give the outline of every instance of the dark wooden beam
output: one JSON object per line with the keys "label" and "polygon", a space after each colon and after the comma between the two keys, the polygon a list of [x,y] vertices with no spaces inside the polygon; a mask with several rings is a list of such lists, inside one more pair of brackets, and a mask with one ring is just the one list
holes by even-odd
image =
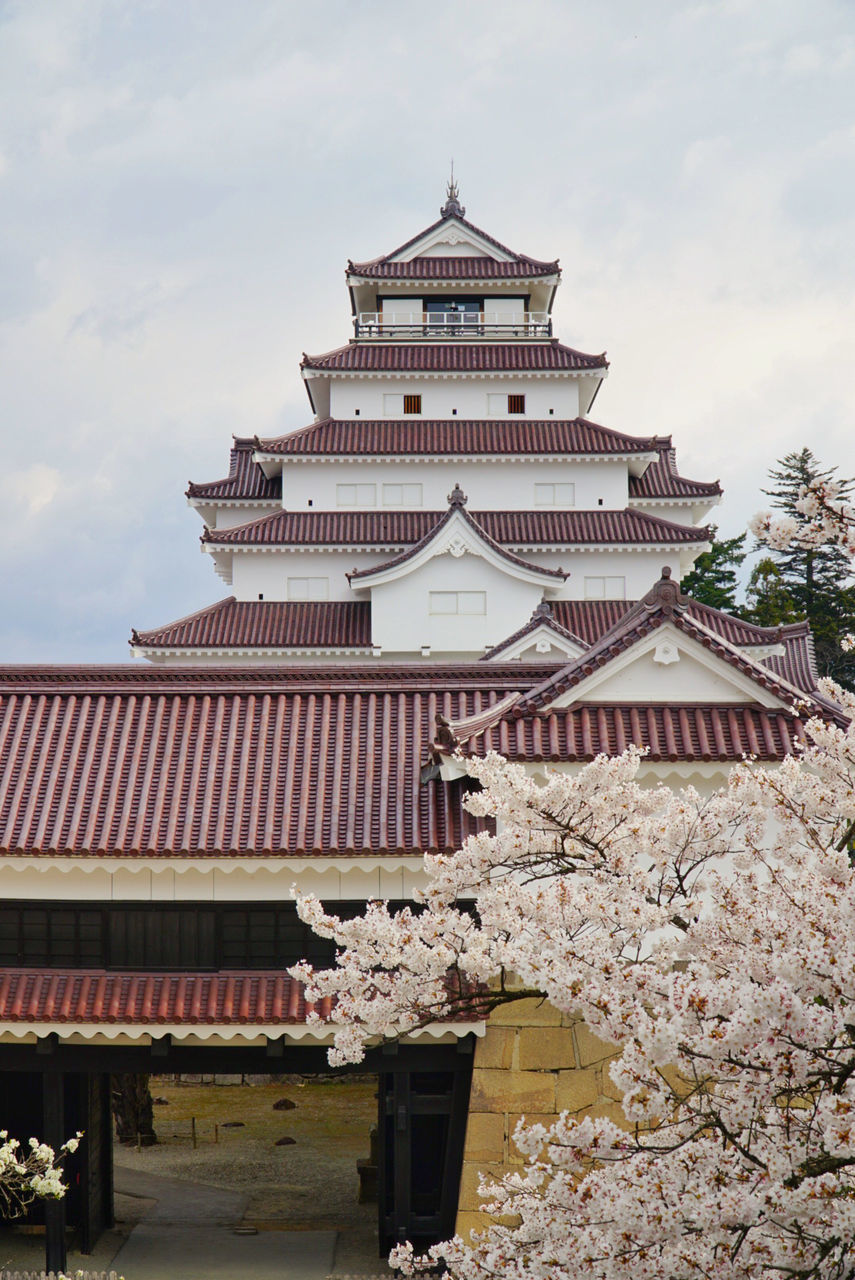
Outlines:
{"label": "dark wooden beam", "polygon": [[[44,1127],[43,1140],[57,1150],[63,1145],[69,1135],[65,1134],[65,1111],[64,1102],[65,1078],[61,1071],[51,1069],[43,1072],[43,1111]],[[66,1216],[64,1199],[54,1200],[45,1200],[45,1269],[49,1272],[65,1272],[67,1262],[65,1233]]]}

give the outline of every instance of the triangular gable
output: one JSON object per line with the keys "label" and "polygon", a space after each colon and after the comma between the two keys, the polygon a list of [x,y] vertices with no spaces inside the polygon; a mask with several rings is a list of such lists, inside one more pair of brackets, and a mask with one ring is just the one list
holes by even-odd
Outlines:
{"label": "triangular gable", "polygon": [[485,654],[481,660],[491,662],[516,660],[533,650],[545,660],[560,661],[567,658],[574,659],[582,655],[589,648],[585,642],[557,622],[552,615],[552,607],[544,600],[534,611],[528,623]]}
{"label": "triangular gable", "polygon": [[486,257],[498,262],[525,264],[540,270],[547,268],[558,271],[558,261],[546,262],[517,253],[466,219],[461,206],[450,207],[447,201],[439,219],[390,252],[366,262],[348,262],[347,274],[357,276],[379,265],[394,262],[406,262],[425,255],[439,244],[448,244],[456,256]]}
{"label": "triangular gable", "polygon": [[[550,707],[557,709],[582,703],[657,704],[667,703],[682,704],[758,704],[768,708],[789,709],[800,695],[796,690],[772,690],[766,680],[759,682],[745,666],[760,667],[751,660],[738,665],[693,637],[672,620],[662,618],[653,631],[640,636],[587,676],[582,671],[582,678],[550,702]],[[588,666],[583,658],[580,665]]]}
{"label": "triangular gable", "polygon": [[502,572],[521,581],[556,588],[568,577],[564,572],[533,564],[508,551],[491,537],[465,510],[466,497],[456,485],[449,497],[449,511],[420,541],[403,553],[380,565],[348,574],[351,587],[370,587],[382,585],[413,573],[434,557],[447,554],[457,558],[466,554],[480,556]]}
{"label": "triangular gable", "polygon": [[454,216],[441,219],[423,232],[407,245],[387,257],[389,261],[409,261],[422,256],[429,256],[439,248],[447,246],[453,249],[455,256],[489,257],[497,261],[508,262],[519,261],[520,257],[461,217]]}
{"label": "triangular gable", "polygon": [[[648,703],[662,700],[676,703],[752,701],[768,707],[787,707],[807,701],[805,693],[689,614],[690,601],[670,579],[670,569],[664,568],[659,583],[585,654],[531,690],[523,701],[524,710],[539,711],[590,700]],[[823,701],[810,698],[812,710],[828,711]]]}

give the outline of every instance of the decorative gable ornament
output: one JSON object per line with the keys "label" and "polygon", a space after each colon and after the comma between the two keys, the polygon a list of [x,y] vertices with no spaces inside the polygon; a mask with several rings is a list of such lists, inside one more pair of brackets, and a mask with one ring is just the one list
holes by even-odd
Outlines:
{"label": "decorative gable ornament", "polygon": [[680,654],[676,645],[669,641],[663,641],[656,645],[653,657],[654,662],[667,666],[680,661]]}

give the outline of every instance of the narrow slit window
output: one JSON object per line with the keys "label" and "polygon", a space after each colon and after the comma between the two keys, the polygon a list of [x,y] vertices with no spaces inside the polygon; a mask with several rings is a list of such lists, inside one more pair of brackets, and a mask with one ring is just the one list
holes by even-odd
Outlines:
{"label": "narrow slit window", "polygon": [[422,410],[422,398],[420,394],[417,395],[403,395],[404,404],[403,411],[405,415],[414,415],[421,414]]}
{"label": "narrow slit window", "polygon": [[508,401],[507,410],[509,414],[525,414],[525,394],[509,394]]}

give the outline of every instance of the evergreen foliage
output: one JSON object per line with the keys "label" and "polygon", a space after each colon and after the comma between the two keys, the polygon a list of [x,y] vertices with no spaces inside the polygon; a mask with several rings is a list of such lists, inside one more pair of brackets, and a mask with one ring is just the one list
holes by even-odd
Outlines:
{"label": "evergreen foliage", "polygon": [[[815,641],[818,670],[849,687],[855,685],[855,657],[841,648],[841,637],[855,629],[855,588],[850,561],[842,549],[831,542],[820,545],[806,545],[795,538],[785,550],[772,550],[772,556],[756,566],[749,585],[747,616],[754,622],[771,626],[806,618],[811,626]],[[826,482],[835,477],[836,467],[824,469],[808,447],[784,456],[770,472],[771,487],[763,491],[772,501],[772,506],[797,521],[800,527],[808,525],[808,518],[796,508],[802,488],[818,481]],[[838,481],[840,498],[851,496],[855,480]]]}
{"label": "evergreen foliage", "polygon": [[682,580],[681,587],[684,593],[701,603],[732,613],[738,612],[736,598],[737,584],[737,570],[744,560],[747,553],[744,549],[746,534],[729,539],[717,540],[718,527],[711,525],[712,541],[711,549],[698,557],[692,569]]}

